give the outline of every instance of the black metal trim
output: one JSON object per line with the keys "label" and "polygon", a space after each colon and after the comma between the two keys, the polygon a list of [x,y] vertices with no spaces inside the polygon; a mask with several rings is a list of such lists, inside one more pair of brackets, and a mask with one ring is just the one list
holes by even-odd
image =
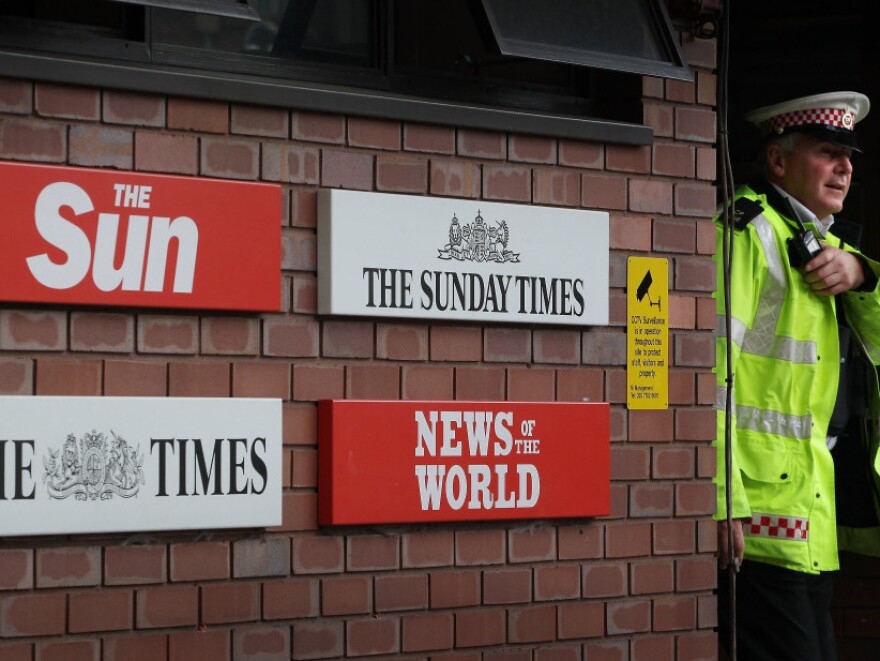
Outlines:
{"label": "black metal trim", "polygon": [[200,70],[133,63],[118,63],[54,55],[0,51],[0,72],[6,76],[72,84],[79,84],[180,96],[210,99],[236,103],[265,105],[313,111],[396,119],[404,121],[531,134],[617,144],[650,145],[653,141],[653,129],[647,126],[564,115],[491,108],[361,89],[251,76],[208,72]]}
{"label": "black metal trim", "polygon": [[245,20],[256,21],[260,20],[259,14],[252,5],[251,0],[110,0],[116,2],[168,9],[236,18]]}

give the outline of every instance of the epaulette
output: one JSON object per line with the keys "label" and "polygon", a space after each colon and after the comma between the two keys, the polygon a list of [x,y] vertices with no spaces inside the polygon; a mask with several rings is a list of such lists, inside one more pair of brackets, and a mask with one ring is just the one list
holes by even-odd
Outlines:
{"label": "epaulette", "polygon": [[740,231],[746,228],[753,219],[762,213],[763,207],[759,202],[743,197],[736,200],[727,209],[732,209],[731,221],[735,229]]}

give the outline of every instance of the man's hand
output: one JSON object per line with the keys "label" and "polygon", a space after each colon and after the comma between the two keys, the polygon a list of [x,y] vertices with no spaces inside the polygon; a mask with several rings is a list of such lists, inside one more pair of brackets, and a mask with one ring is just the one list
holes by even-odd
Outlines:
{"label": "man's hand", "polygon": [[[717,526],[718,542],[719,565],[722,570],[727,568],[730,561],[730,555],[728,547],[728,527],[726,521],[719,521]],[[732,524],[733,526],[734,562],[737,568],[742,564],[744,553],[743,521],[740,519],[733,519]]]}
{"label": "man's hand", "polygon": [[865,278],[861,262],[853,254],[838,248],[827,245],[823,241],[823,251],[807,263],[805,267],[805,280],[815,294],[822,296],[830,296],[857,288],[864,282]]}

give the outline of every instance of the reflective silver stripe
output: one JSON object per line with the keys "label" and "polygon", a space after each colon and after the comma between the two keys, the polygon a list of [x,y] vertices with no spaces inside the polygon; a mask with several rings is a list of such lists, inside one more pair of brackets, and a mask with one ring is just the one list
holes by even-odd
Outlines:
{"label": "reflective silver stripe", "polygon": [[[726,386],[716,386],[714,408],[720,410],[725,410],[726,406],[726,401],[728,389]],[[736,413],[735,392],[732,401],[732,407],[734,416]]]}
{"label": "reflective silver stripe", "polygon": [[[731,317],[731,323],[732,341],[742,348],[743,338],[746,332],[746,326],[744,322],[735,317]],[[720,314],[716,316],[715,337],[726,338],[727,336],[726,321],[725,316]]]}
{"label": "reflective silver stripe", "polygon": [[801,517],[767,514],[753,512],[750,522],[743,525],[743,531],[745,535],[765,537],[795,541],[807,541],[809,528],[809,519]]}
{"label": "reflective silver stripe", "polygon": [[811,437],[812,415],[799,416],[787,414],[772,410],[767,410],[749,406],[740,406],[735,407],[735,413],[737,417],[737,428],[789,437],[807,441]]}
{"label": "reflective silver stripe", "polygon": [[817,360],[817,349],[815,341],[802,341],[787,337],[775,335],[787,291],[787,280],[784,266],[778,250],[773,229],[766,217],[759,215],[752,222],[763,248],[768,267],[769,280],[763,292],[761,292],[753,327],[745,330],[741,345],[742,352],[801,364],[815,364]]}

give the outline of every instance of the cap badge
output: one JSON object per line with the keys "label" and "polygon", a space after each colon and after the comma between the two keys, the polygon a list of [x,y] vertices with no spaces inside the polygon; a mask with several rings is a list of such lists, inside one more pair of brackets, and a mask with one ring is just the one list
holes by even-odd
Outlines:
{"label": "cap badge", "polygon": [[851,109],[847,107],[842,117],[842,121],[843,127],[852,131],[855,121],[854,115]]}

